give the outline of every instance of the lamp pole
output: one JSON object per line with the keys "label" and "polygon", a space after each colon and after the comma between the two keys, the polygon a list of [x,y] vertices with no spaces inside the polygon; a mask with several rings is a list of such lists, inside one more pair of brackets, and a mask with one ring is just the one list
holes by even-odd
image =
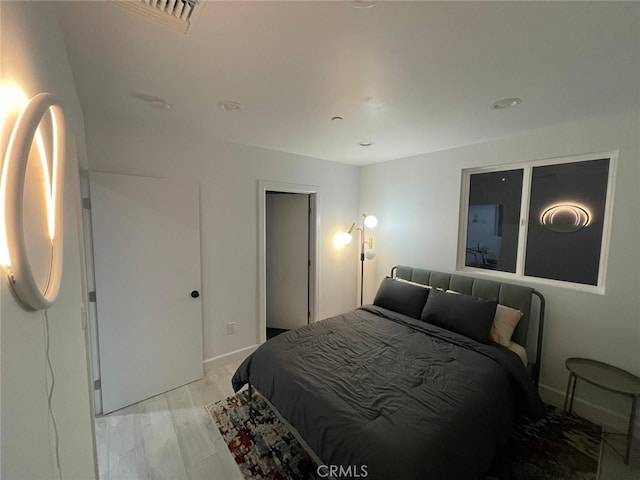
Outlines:
{"label": "lamp pole", "polygon": [[[377,219],[373,216],[367,216],[366,214],[362,214],[361,220],[362,226],[357,225],[354,221],[348,231],[334,235],[334,244],[339,248],[345,244],[352,241],[352,233],[354,230],[358,230],[360,235],[360,275],[360,306],[363,306],[364,292],[364,267],[365,259],[371,259],[375,258],[375,252],[373,249],[373,241],[372,237],[368,242],[365,239],[365,229],[367,225],[371,228],[375,227],[377,223]],[[368,250],[365,250],[365,245],[368,245]]]}
{"label": "lamp pole", "polygon": [[361,246],[360,253],[361,270],[360,293],[360,306],[363,306],[363,296],[364,274],[365,250],[365,234],[364,215],[362,221],[362,228],[358,230],[360,230],[361,237],[360,248]]}

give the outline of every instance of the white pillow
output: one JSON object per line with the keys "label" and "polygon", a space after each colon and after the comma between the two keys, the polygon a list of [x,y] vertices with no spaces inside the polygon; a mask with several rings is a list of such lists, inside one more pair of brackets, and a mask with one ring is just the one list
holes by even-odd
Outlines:
{"label": "white pillow", "polygon": [[[511,338],[516,327],[523,315],[521,311],[498,303],[493,323],[490,331],[489,338],[494,342],[509,348],[511,343]],[[456,294],[460,294],[459,292],[451,290],[447,290],[446,293]]]}
{"label": "white pillow", "polygon": [[431,289],[432,288],[431,286],[415,282],[410,281],[405,279],[399,278],[395,278],[397,281],[414,285],[427,289]]}
{"label": "white pillow", "polygon": [[510,347],[511,338],[516,327],[523,315],[524,312],[499,304],[497,306],[493,324],[491,328],[489,336],[491,340],[506,347]]}

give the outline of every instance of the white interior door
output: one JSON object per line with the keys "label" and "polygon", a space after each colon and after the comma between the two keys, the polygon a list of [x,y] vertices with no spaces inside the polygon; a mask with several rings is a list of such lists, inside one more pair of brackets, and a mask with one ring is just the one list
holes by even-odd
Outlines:
{"label": "white interior door", "polygon": [[266,199],[266,320],[267,327],[283,329],[292,329],[308,324],[309,299],[309,194],[267,192]]}
{"label": "white interior door", "polygon": [[200,298],[190,295],[200,290],[199,197],[197,182],[191,182],[111,174],[90,173],[90,188],[92,217],[103,413],[107,413],[201,378],[203,369],[202,312]]}

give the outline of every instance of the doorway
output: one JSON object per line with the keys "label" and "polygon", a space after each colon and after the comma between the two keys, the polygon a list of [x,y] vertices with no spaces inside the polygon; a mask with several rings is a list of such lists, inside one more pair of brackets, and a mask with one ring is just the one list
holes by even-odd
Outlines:
{"label": "doorway", "polygon": [[266,191],[266,317],[267,339],[289,330],[308,324],[310,315],[309,306],[309,277],[310,255],[309,246],[310,202],[310,194]]}
{"label": "doorway", "polygon": [[317,210],[319,189],[315,186],[259,181],[259,243],[258,247],[259,273],[259,305],[258,340],[261,344],[274,334],[308,324],[317,319],[317,272],[318,251],[317,232],[318,214]]}

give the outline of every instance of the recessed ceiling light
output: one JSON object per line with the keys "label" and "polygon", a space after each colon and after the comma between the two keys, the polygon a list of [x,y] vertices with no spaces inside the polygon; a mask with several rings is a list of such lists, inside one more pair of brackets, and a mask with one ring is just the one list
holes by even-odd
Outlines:
{"label": "recessed ceiling light", "polygon": [[366,105],[372,108],[376,108],[377,109],[381,108],[382,104],[381,101],[371,96],[367,96],[362,99],[362,100],[365,104]]}
{"label": "recessed ceiling light", "polygon": [[366,9],[371,8],[375,6],[375,2],[371,1],[359,0],[352,0],[350,4],[351,8],[362,9]]}
{"label": "recessed ceiling light", "polygon": [[151,98],[147,100],[148,105],[152,108],[156,110],[169,110],[171,109],[171,105],[169,103],[162,99],[158,98]]}
{"label": "recessed ceiling light", "polygon": [[507,98],[500,100],[499,100],[492,104],[492,108],[495,109],[504,109],[514,107],[521,103],[522,99],[520,98],[515,97],[511,98]]}
{"label": "recessed ceiling light", "polygon": [[373,145],[375,143],[372,141],[363,141],[359,142],[359,145],[363,147],[369,147]]}
{"label": "recessed ceiling light", "polygon": [[164,99],[157,96],[139,92],[131,92],[130,95],[134,98],[143,102],[148,106],[156,110],[169,110],[173,107]]}
{"label": "recessed ceiling light", "polygon": [[228,111],[236,111],[241,110],[245,107],[243,105],[237,102],[233,101],[220,101],[217,105],[221,110]]}

